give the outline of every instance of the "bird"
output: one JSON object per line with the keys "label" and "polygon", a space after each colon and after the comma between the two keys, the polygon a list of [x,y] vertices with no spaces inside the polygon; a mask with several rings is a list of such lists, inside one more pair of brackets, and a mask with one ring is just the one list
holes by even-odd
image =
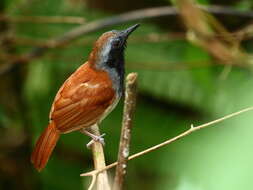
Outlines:
{"label": "bird", "polygon": [[131,33],[138,28],[140,24],[136,24],[124,30],[113,30],[103,33],[94,44],[93,48],[86,62],[79,67],[61,86],[56,95],[52,104],[49,116],[49,123],[40,136],[37,141],[34,149],[31,155],[31,162],[38,171],[44,169],[52,153],[61,134],[65,134],[75,131],[79,131],[89,136],[94,140],[103,142],[102,136],[97,136],[87,131],[92,126],[98,124],[115,108],[123,94],[124,86],[125,65],[124,52],[126,48],[128,38]]}

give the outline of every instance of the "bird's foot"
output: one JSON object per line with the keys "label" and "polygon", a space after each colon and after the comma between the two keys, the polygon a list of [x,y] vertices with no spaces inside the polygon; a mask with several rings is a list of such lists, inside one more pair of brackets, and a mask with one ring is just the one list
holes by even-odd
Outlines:
{"label": "bird's foot", "polygon": [[105,146],[105,142],[103,136],[105,136],[105,133],[99,136],[94,135],[92,138],[92,139],[88,144],[87,142],[87,146],[86,144],[87,148],[90,148],[93,143],[95,142],[99,142],[104,146]]}
{"label": "bird's foot", "polygon": [[88,131],[83,129],[82,131],[81,129],[81,133],[82,133],[92,138],[92,139],[88,144],[87,142],[87,146],[86,144],[87,148],[90,148],[93,143],[95,142],[99,142],[104,146],[105,146],[105,142],[103,137],[105,136],[105,133],[101,135],[98,136],[93,134]]}

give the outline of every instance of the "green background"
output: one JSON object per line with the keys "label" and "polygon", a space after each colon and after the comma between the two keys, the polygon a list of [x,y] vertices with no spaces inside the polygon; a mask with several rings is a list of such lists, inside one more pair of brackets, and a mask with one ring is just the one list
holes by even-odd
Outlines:
{"label": "green background", "polygon": [[[237,67],[229,68],[217,62],[210,54],[201,48],[187,41],[184,28],[182,22],[178,16],[141,20],[136,21],[142,25],[130,38],[126,52],[126,66],[127,72],[138,72],[138,97],[130,150],[132,154],[164,141],[188,129],[191,124],[198,125],[253,105],[253,82],[251,68]],[[0,78],[0,189],[44,189],[64,190],[71,189],[86,189],[91,179],[86,177],[79,177],[80,173],[93,170],[92,155],[85,145],[90,139],[76,131],[62,136],[45,170],[39,173],[33,168],[30,162],[30,154],[37,138],[48,122],[48,114],[55,94],[66,78],[80,65],[86,61],[93,43],[103,32],[114,29],[123,29],[137,22],[131,22],[112,27],[108,27],[83,36],[69,44],[48,51],[45,55],[26,64],[20,64]],[[212,127],[201,130],[165,147],[129,162],[125,185],[125,189],[194,190],[224,190],[253,189],[252,179],[253,175],[253,156],[252,145],[253,122],[252,111],[218,124]],[[170,1],[163,0],[121,1],[111,0],[105,3],[101,0],[92,1],[72,0],[0,0],[0,13],[12,18],[18,18],[22,16],[76,16],[84,18],[88,22],[107,17],[131,10],[141,8],[165,5],[170,5]],[[59,36],[77,26],[79,24],[53,23],[17,22],[10,20],[0,20],[0,66],[16,56],[21,55],[49,39]],[[115,110],[103,121],[100,130],[106,134],[105,154],[107,163],[111,163],[116,160],[122,119],[123,101],[121,101]],[[225,0],[221,1],[201,0],[198,2],[207,5],[219,4],[244,11],[251,10],[253,6],[253,0]],[[227,16],[219,16],[215,17],[220,21],[232,32],[239,30],[250,23],[250,19],[231,15]],[[246,52],[251,53],[253,47],[251,38],[243,41],[242,46]],[[109,178],[113,179],[114,169],[109,171]],[[224,71],[231,69],[224,77]]]}

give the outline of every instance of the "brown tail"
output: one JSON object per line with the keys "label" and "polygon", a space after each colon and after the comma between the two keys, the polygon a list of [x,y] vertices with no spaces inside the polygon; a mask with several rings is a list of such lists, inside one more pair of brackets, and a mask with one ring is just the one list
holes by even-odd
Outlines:
{"label": "brown tail", "polygon": [[59,138],[60,134],[59,130],[56,127],[54,123],[55,122],[51,122],[41,135],[37,141],[36,145],[34,149],[31,157],[31,161],[34,165],[35,168],[39,171],[40,171],[45,167],[54,148]]}

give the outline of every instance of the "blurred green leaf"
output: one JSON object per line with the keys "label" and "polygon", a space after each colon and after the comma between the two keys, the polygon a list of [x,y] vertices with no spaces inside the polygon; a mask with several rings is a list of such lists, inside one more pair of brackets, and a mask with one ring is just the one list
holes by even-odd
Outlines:
{"label": "blurred green leaf", "polygon": [[[187,42],[181,34],[182,39],[174,38],[177,34],[171,26],[183,24],[177,19],[171,20],[169,24],[166,19],[158,18],[159,22],[140,20],[141,26],[129,40],[126,55],[126,64],[127,72],[138,72],[139,94],[134,122],[130,152],[135,153],[162,142],[189,128],[191,124],[200,124],[252,105],[253,86],[252,73],[246,69],[234,68],[224,76],[225,67],[216,63],[206,51]],[[164,189],[177,190],[246,189],[252,189],[251,178],[251,161],[253,156],[251,152],[252,113],[247,113],[219,124],[211,128],[201,130],[170,145],[129,162],[126,183],[126,189]],[[23,94],[14,94],[22,97],[22,104],[28,126],[22,126],[24,131],[28,131],[26,143],[20,147],[7,147],[1,154],[1,159],[7,159],[15,171],[15,164],[20,165],[19,157],[9,157],[10,152],[16,152],[23,151],[25,162],[29,162],[31,147],[30,143],[34,144],[36,139],[48,123],[48,116],[53,99],[60,86],[75,69],[87,60],[94,41],[105,31],[125,28],[133,22],[112,27],[108,27],[84,36],[72,43],[65,46],[50,50],[44,57],[38,59],[23,67],[20,75],[25,79],[24,84],[17,80],[18,88],[22,88]],[[36,176],[38,181],[34,188],[47,189],[83,189],[90,183],[90,178],[80,178],[79,173],[93,169],[91,153],[85,146],[89,138],[77,132],[62,136],[45,170],[41,174],[26,172],[27,177]],[[85,1],[60,0],[7,0],[7,16],[79,16],[85,18],[87,22],[107,17],[115,13],[88,7]],[[15,49],[19,53],[25,53],[35,46],[32,42],[42,42],[63,34],[78,25],[74,24],[20,23],[11,23],[12,32],[15,37],[21,41],[27,39],[30,43],[17,43]],[[117,155],[122,118],[123,100],[117,107],[101,124],[101,131],[106,133],[106,142],[105,151],[107,163],[115,162]],[[19,118],[4,111],[0,104],[0,123],[11,128],[8,124],[9,120],[21,127]],[[253,4],[250,0],[241,0],[235,3],[231,1],[221,2],[242,10],[250,10]],[[9,176],[10,180],[16,182],[16,176],[21,174],[8,170],[0,164],[0,176]],[[253,47],[251,41],[246,42],[247,51],[251,51]],[[154,35],[168,36],[164,39],[152,40]],[[211,0],[198,0],[202,4],[212,4]],[[0,182],[0,189],[9,189]],[[9,135],[10,142],[17,136]],[[110,170],[109,175],[113,176],[114,171]]]}

